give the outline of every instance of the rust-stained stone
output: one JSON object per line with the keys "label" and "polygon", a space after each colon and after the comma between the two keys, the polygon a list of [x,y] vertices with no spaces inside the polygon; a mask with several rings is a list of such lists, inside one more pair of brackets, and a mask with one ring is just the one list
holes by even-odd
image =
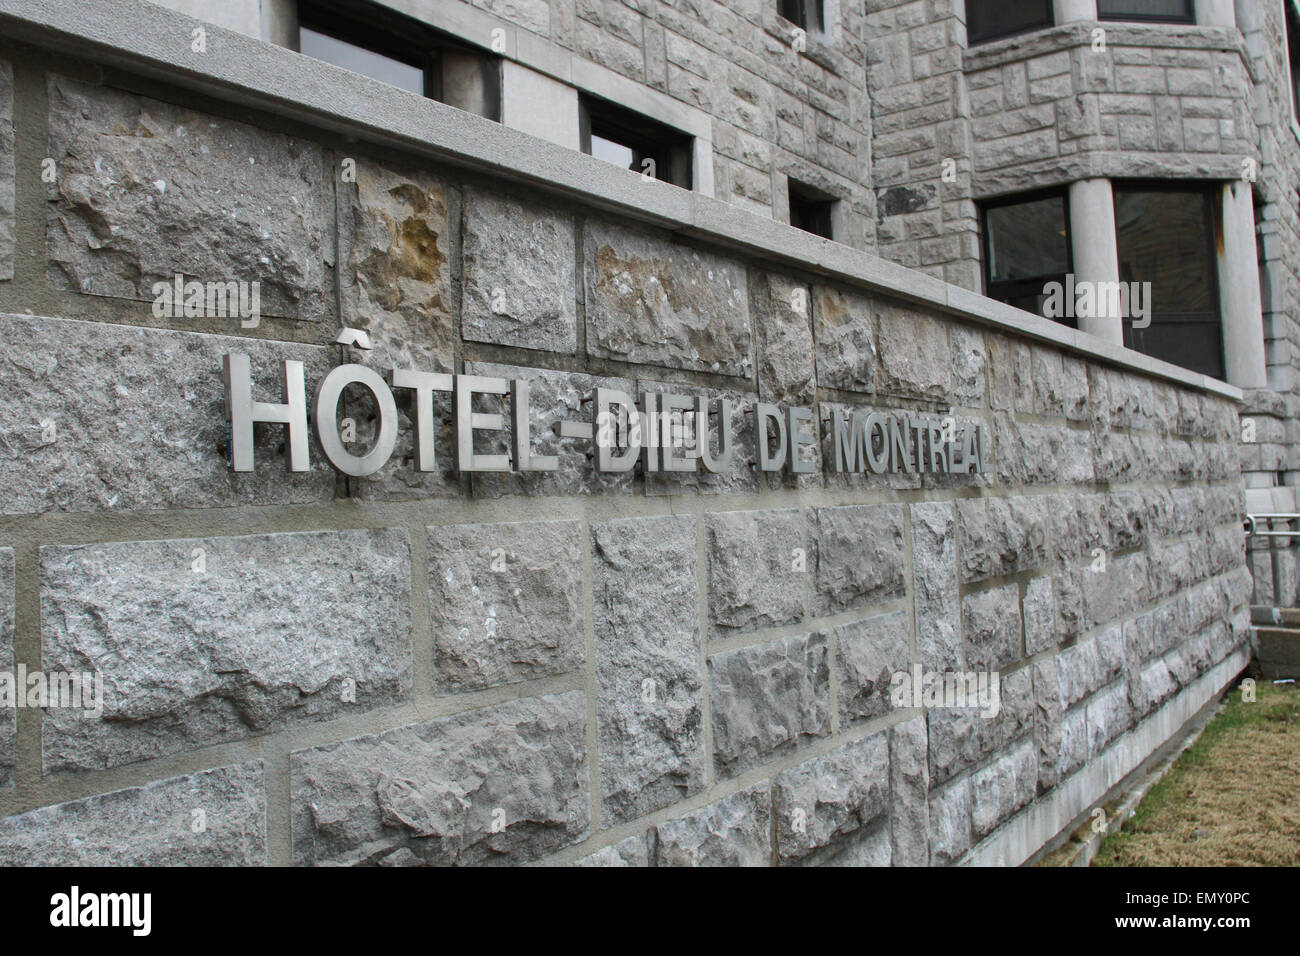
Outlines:
{"label": "rust-stained stone", "polygon": [[870,393],[873,389],[878,358],[873,334],[872,303],[863,296],[820,286],[815,289],[817,384],[822,387]]}
{"label": "rust-stained stone", "polygon": [[368,364],[384,369],[393,365],[436,371],[451,371],[453,334],[449,250],[449,189],[443,181],[425,172],[394,169],[362,159],[357,165],[355,186],[350,198],[351,234],[345,233],[343,283],[343,325],[369,330],[375,349],[366,356]]}

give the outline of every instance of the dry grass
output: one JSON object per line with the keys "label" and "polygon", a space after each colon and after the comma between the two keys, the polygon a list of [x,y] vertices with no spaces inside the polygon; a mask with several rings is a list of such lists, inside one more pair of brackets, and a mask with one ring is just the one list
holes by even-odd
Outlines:
{"label": "dry grass", "polygon": [[1230,693],[1226,707],[1141,802],[1134,817],[1104,842],[1092,864],[1098,866],[1187,866],[1300,865],[1300,694],[1295,685],[1275,685],[1259,680],[1256,703],[1243,703],[1239,689]]}

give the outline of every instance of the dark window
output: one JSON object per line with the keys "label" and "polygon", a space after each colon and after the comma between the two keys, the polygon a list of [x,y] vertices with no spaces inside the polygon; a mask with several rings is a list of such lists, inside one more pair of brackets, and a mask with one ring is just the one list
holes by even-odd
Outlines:
{"label": "dark window", "polygon": [[832,232],[832,212],[836,199],[828,194],[804,184],[789,179],[788,184],[789,210],[789,221],[792,226],[828,239],[834,238]]}
{"label": "dark window", "polygon": [[353,0],[321,0],[299,3],[299,52],[381,81],[496,120],[500,117],[500,59],[462,43],[418,21],[375,4]]}
{"label": "dark window", "polygon": [[1054,22],[1052,0],[967,0],[966,5],[968,45],[975,44],[1052,26]]}
{"label": "dark window", "polygon": [[580,131],[583,152],[623,167],[687,189],[692,188],[692,137],[679,131],[603,100],[584,96],[580,101]]}
{"label": "dark window", "polygon": [[[990,202],[983,206],[983,235],[986,293],[989,297],[1043,316],[1048,283],[1056,282],[1065,285],[1067,276],[1072,270],[1067,197],[1063,190]],[[1055,320],[1072,326],[1078,324],[1074,318],[1060,317]]]}
{"label": "dark window", "polygon": [[1103,20],[1166,22],[1180,23],[1195,23],[1193,0],[1098,0],[1098,17]]}
{"label": "dark window", "polygon": [[1291,0],[1286,0],[1286,31],[1291,80],[1291,93],[1293,108],[1293,121],[1300,123],[1300,16]]}
{"label": "dark window", "polygon": [[824,28],[824,9],[823,0],[778,0],[780,16],[808,32],[821,32]]}
{"label": "dark window", "polygon": [[1196,188],[1136,184],[1114,187],[1120,278],[1122,282],[1151,282],[1150,327],[1137,329],[1127,317],[1124,322],[1125,345],[1151,356],[1220,379],[1224,374],[1215,241],[1217,212],[1214,197],[1220,187]]}

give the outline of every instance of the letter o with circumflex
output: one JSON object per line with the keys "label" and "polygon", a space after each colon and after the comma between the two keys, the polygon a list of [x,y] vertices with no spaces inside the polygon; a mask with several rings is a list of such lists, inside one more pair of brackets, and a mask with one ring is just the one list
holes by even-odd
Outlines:
{"label": "letter o with circumflex", "polygon": [[[335,367],[321,380],[316,391],[313,420],[318,440],[328,460],[339,471],[349,476],[360,477],[374,474],[387,462],[395,449],[397,430],[397,410],[392,393],[384,379],[370,368],[355,364],[348,364]],[[363,456],[352,455],[343,445],[337,424],[337,405],[344,389],[351,384],[358,384],[368,389],[375,398],[379,420],[378,434],[371,450]]]}

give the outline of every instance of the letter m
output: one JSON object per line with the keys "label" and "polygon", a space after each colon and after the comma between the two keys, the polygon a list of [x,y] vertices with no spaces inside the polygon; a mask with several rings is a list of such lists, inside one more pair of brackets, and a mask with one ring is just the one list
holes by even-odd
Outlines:
{"label": "letter m", "polygon": [[849,418],[842,410],[832,410],[831,418],[833,450],[833,470],[840,473],[849,472],[865,472],[867,467],[866,456],[866,418],[856,411]]}

